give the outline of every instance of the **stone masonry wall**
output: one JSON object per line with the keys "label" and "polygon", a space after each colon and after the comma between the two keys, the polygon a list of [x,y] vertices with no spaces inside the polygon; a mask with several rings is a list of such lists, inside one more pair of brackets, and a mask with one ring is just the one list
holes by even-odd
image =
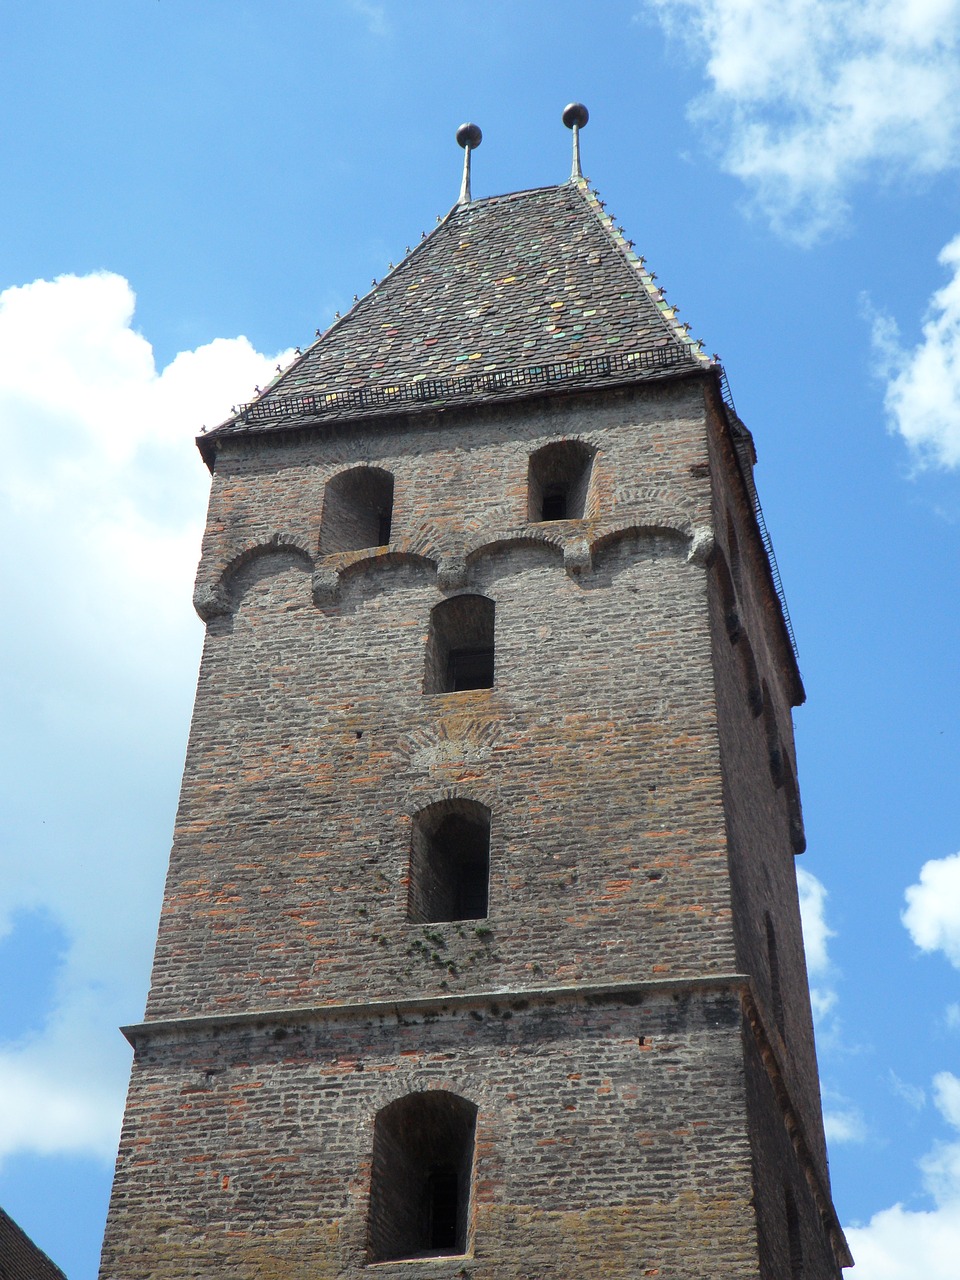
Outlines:
{"label": "stone masonry wall", "polygon": [[370,1020],[338,1019],[289,1026],[267,1023],[214,1035],[210,1030],[146,1041],[138,1050],[101,1273],[103,1280],[204,1280],[223,1274],[235,1280],[346,1280],[364,1275],[373,1119],[380,1108],[412,1091],[444,1088],[479,1107],[467,1255],[378,1264],[376,1274],[406,1280],[448,1276],[525,1280],[657,1276],[665,1280],[700,1280],[707,1273],[730,1280],[759,1274],[746,1129],[739,1004],[735,994],[651,995],[634,1006],[578,1001],[554,1005],[521,1001]]}
{"label": "stone masonry wall", "polygon": [[[758,731],[711,553],[732,498],[722,433],[705,410],[703,379],[325,430],[270,442],[232,437],[218,455],[196,600],[208,627],[147,1012],[148,1020],[200,1019],[137,1032],[137,1051],[104,1253],[102,1280],[358,1276],[364,1265],[373,1119],[379,1108],[413,1090],[448,1089],[478,1106],[473,1215],[465,1257],[375,1265],[390,1277],[487,1275],[502,1280],[589,1277],[780,1277],[783,1179],[803,1179],[767,1071],[741,1018],[737,971],[753,975],[764,1011],[772,999],[762,919],[776,919],[789,1049],[776,1042],[819,1168],[824,1165],[799,935],[783,794],[771,781],[764,747],[775,720],[793,764],[783,659],[755,568],[737,568],[758,668],[773,691]],[[491,811],[488,918],[423,925],[409,921],[412,825],[420,810],[453,798]],[[463,591],[485,595],[496,605],[494,687],[446,695],[422,692],[431,608]],[[318,554],[325,483],[361,462],[395,477],[390,548]],[[528,524],[529,455],[547,443],[576,438],[595,451],[586,519]],[[717,990],[642,992],[628,1004],[543,989],[607,983],[695,983],[706,975]],[[431,1011],[371,1016],[331,1006],[374,1001],[436,1001]],[[811,1259],[819,1224],[796,1191]],[[834,1280],[821,1261],[812,1262],[808,1280]],[[759,1240],[754,1197],[767,1198]]]}
{"label": "stone masonry wall", "polygon": [[[209,623],[148,1011],[155,1018],[239,1008],[277,1007],[396,995],[732,971],[733,958],[704,567],[690,558],[692,534],[708,509],[702,400],[695,387],[682,394],[619,399],[604,408],[535,411],[508,421],[489,415],[429,433],[397,431],[353,449],[396,474],[395,536],[440,545],[439,556],[469,554],[464,530],[479,544],[458,589],[484,593],[496,603],[495,688],[447,695],[422,693],[429,610],[446,595],[432,563],[397,552],[348,561],[336,596],[315,604],[297,522],[320,512],[324,480],[345,460],[325,439],[285,453],[282,473],[273,452],[248,451],[218,463],[206,557],[222,565],[279,531],[284,540],[242,566],[228,587],[235,611]],[[412,818],[420,809],[450,795],[475,800],[492,810],[489,920],[422,926],[406,919]],[[525,501],[527,458],[549,431],[560,437],[578,433],[596,447],[597,519],[503,530]],[[592,570],[565,572],[561,548],[532,537],[595,542]]]}

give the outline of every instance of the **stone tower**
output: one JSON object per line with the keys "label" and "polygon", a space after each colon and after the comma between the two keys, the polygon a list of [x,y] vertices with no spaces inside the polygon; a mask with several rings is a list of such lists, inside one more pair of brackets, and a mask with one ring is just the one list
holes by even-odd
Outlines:
{"label": "stone tower", "polygon": [[720,367],[703,356],[580,174],[576,141],[587,112],[574,108],[574,176],[559,186],[471,200],[468,163],[480,130],[461,129],[467,164],[461,199],[437,228],[250,405],[198,442],[213,483],[195,603],[207,632],[145,1022],[125,1030],[136,1051],[102,1263],[101,1280],[298,1280],[449,1277],[501,1280],[835,1278],[850,1261],[830,1196],[793,860],[803,847],[790,710],[805,696],[754,484],[752,439],[734,411]]}

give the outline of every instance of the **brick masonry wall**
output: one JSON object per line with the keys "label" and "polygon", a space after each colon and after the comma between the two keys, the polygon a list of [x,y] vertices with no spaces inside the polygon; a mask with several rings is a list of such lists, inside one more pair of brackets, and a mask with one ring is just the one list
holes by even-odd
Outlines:
{"label": "brick masonry wall", "polygon": [[[756,679],[766,688],[774,733],[790,769],[796,771],[791,705],[796,686],[785,638],[771,610],[765,558],[727,432],[718,418],[711,433],[715,487],[714,527],[734,586],[740,635],[731,640],[717,564],[711,582],[718,721],[723,767],[737,968],[752,978],[766,1032],[823,1188],[830,1189],[802,934],[786,785],[777,786],[769,765],[769,736],[764,714],[751,708],[743,648],[748,646],[756,667]],[[830,1254],[816,1204],[803,1177],[783,1123],[782,1114],[752,1042],[747,1053],[751,1118],[763,1236],[769,1247],[769,1276],[788,1275],[784,1187],[792,1186],[807,1247],[807,1275],[836,1275],[838,1267]],[[775,933],[783,1027],[778,1026],[766,920],[768,915]]]}
{"label": "brick masonry wall", "polygon": [[732,1278],[758,1275],[737,997],[709,992],[680,997],[654,995],[632,1007],[575,1000],[551,1007],[532,1001],[371,1020],[332,1019],[296,1026],[262,1025],[219,1035],[162,1036],[142,1046],[137,1056],[103,1261],[102,1280],[147,1276],[162,1280],[206,1280],[211,1276],[294,1280],[365,1275],[367,1212],[374,1117],[381,1107],[412,1091],[445,1088],[478,1106],[469,1248],[464,1257],[378,1264],[377,1273],[390,1277],[469,1276],[514,1280],[652,1276],[702,1280],[706,1257],[712,1274]]}
{"label": "brick masonry wall", "polygon": [[[733,958],[704,568],[689,559],[690,533],[708,507],[702,398],[697,387],[680,394],[623,398],[604,408],[537,411],[506,420],[487,414],[442,430],[412,429],[354,449],[396,473],[395,535],[454,554],[469,551],[464,530],[484,549],[470,563],[467,589],[487,595],[496,605],[495,688],[448,695],[422,694],[429,611],[444,595],[433,567],[409,556],[367,554],[341,582],[338,598],[316,607],[304,556],[282,545],[246,563],[230,582],[236,612],[210,621],[148,1008],[150,1017],[409,994],[732,970]],[[490,919],[425,927],[406,920],[412,817],[420,809],[449,795],[475,800],[492,810]],[[207,553],[221,567],[276,531],[315,548],[295,524],[320,512],[323,479],[345,460],[320,440],[284,456],[284,506],[279,506],[276,451],[247,450],[218,464]],[[543,443],[548,428],[559,436],[580,432],[599,448],[593,471],[600,498],[597,521],[526,527],[527,534],[599,541],[589,573],[567,574],[557,546],[520,540],[500,523],[524,508],[528,453]]]}
{"label": "brick masonry wall", "polygon": [[[744,1050],[738,997],[648,995],[636,1009],[598,1008],[581,999],[548,1009],[532,989],[583,983],[669,981],[747,971],[769,1005],[769,977],[755,922],[776,913],[791,1050],[786,1072],[823,1167],[811,1039],[807,1048],[795,887],[789,896],[782,793],[774,787],[724,625],[710,549],[731,476],[721,433],[706,411],[701,379],[324,431],[284,441],[228,440],[218,458],[197,593],[209,621],[148,1006],[149,1020],[266,1012],[264,1025],[170,1029],[139,1041],[104,1255],[103,1280],[152,1276],[353,1276],[363,1264],[373,1117],[379,1107],[413,1089],[450,1089],[478,1104],[475,1211],[468,1259],[377,1265],[391,1275],[590,1276],[776,1276],[775,1217],[758,1244],[753,1196],[783,1198],[785,1113]],[[412,819],[429,804],[469,799],[491,810],[489,918],[424,925],[408,920]],[[430,609],[464,590],[488,596],[496,610],[495,687],[449,695],[423,693]],[[318,557],[325,482],[362,461],[395,475],[391,547]],[[595,449],[587,520],[527,524],[529,455],[544,444],[572,437]],[[471,1010],[365,1022],[340,1010],[300,1024],[294,1012],[270,1024],[267,1012],[361,1001],[469,996]],[[754,568],[752,638],[791,752],[782,655]],[[502,989],[519,993],[517,1007],[490,1012]],[[835,1276],[814,1266],[807,1280]]]}

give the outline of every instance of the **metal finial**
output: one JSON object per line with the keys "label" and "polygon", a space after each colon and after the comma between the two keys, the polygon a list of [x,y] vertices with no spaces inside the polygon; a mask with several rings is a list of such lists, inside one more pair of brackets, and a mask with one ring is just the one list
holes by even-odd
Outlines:
{"label": "metal finial", "polygon": [[572,130],[573,157],[572,161],[571,180],[583,180],[583,175],[581,167],[579,135],[580,129],[586,125],[589,119],[589,113],[585,105],[576,101],[567,105],[563,110],[562,117],[563,124]]}
{"label": "metal finial", "polygon": [[471,202],[471,154],[482,142],[482,132],[479,126],[473,123],[462,123],[456,131],[456,141],[464,150],[464,163],[462,183],[459,197],[458,204],[463,205]]}

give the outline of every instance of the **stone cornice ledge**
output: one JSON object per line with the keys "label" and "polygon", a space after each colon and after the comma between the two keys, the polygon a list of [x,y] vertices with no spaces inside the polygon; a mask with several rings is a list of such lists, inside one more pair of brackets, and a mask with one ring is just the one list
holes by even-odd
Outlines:
{"label": "stone cornice ledge", "polygon": [[258,1009],[239,1012],[147,1021],[122,1027],[121,1031],[135,1049],[139,1043],[164,1034],[260,1025],[297,1023],[378,1017],[396,1018],[406,1014],[439,1013],[449,1010],[516,1002],[547,1004],[581,1001],[594,1004],[622,1002],[640,1004],[645,996],[717,990],[742,993],[749,988],[749,977],[741,974],[706,974],[665,979],[509,989],[419,996],[397,999]]}

